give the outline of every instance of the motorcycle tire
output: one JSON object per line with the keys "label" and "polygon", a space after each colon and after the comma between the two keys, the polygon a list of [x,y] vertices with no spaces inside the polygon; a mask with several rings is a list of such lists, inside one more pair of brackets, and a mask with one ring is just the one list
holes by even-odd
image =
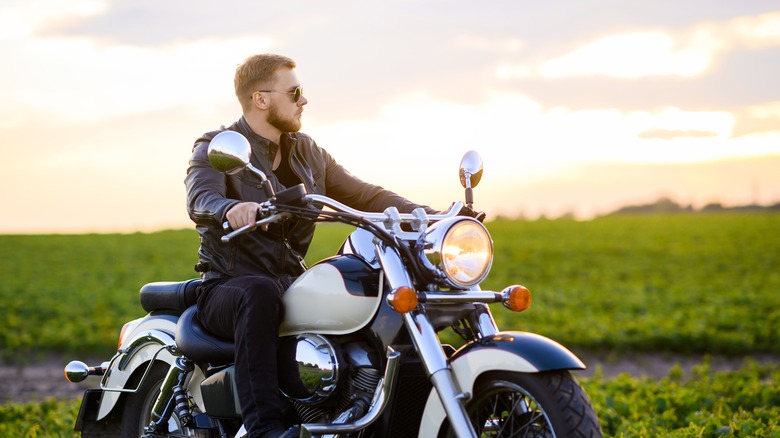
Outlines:
{"label": "motorcycle tire", "polygon": [[[560,371],[531,374],[502,371],[495,371],[481,376],[474,387],[471,398],[466,408],[477,435],[481,437],[575,437],[590,438],[601,437],[602,433],[597,417],[589,399],[583,389],[568,371]],[[444,423],[440,437],[455,437],[448,423]]]}
{"label": "motorcycle tire", "polygon": [[[153,365],[148,374],[136,392],[128,394],[122,411],[121,428],[123,437],[141,437],[144,433],[144,428],[150,424],[152,409],[160,392],[160,388],[169,368],[168,363],[158,362]],[[178,436],[207,436],[206,431],[196,431],[182,426],[180,421],[174,412],[168,423],[169,433],[174,433]]]}

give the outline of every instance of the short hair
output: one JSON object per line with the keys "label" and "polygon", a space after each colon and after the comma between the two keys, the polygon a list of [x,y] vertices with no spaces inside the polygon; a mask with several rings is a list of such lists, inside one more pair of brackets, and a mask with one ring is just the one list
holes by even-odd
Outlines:
{"label": "short hair", "polygon": [[270,86],[276,72],[279,68],[287,68],[292,69],[296,67],[295,61],[290,58],[281,55],[269,54],[258,54],[249,57],[241,64],[237,66],[234,80],[235,92],[244,112],[246,112],[251,108],[252,102],[252,95],[261,85],[266,86]]}

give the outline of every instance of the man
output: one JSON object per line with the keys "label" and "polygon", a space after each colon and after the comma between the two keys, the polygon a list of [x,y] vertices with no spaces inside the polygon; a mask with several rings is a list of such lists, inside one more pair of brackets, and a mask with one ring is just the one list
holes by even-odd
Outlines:
{"label": "man", "polygon": [[[209,332],[235,342],[235,368],[243,420],[249,437],[298,437],[298,427],[283,431],[277,373],[277,338],[283,310],[280,298],[287,288],[305,269],[303,258],[313,237],[314,222],[291,220],[249,233],[227,244],[221,242],[223,220],[227,220],[233,229],[255,222],[260,203],[266,200],[259,178],[248,171],[226,176],[210,167],[207,156],[208,143],[220,131],[213,131],[196,140],[186,179],[189,213],[200,235],[199,263],[196,267],[204,281],[198,292],[198,318]],[[420,206],[394,193],[363,181],[350,174],[308,136],[300,133],[302,112],[307,102],[295,72],[296,63],[287,57],[264,54],[250,57],[237,67],[234,81],[235,91],[244,115],[227,129],[239,132],[249,140],[252,150],[251,163],[265,173],[276,192],[302,182],[308,192],[326,195],[354,208],[366,211],[382,211],[390,205],[408,213]],[[423,206],[431,214],[436,210]]]}

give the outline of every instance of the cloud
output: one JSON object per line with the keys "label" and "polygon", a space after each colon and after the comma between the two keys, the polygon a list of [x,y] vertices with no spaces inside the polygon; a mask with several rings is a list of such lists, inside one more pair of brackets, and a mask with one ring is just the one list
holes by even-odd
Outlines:
{"label": "cloud", "polygon": [[0,90],[4,97],[4,105],[0,106],[1,124],[7,126],[21,123],[20,114],[30,112],[40,118],[56,118],[61,121],[76,122],[86,121],[97,122],[126,115],[158,110],[179,105],[206,106],[234,100],[232,82],[235,65],[249,53],[272,46],[272,38],[256,36],[243,38],[225,39],[211,37],[179,44],[156,47],[144,47],[124,45],[106,45],[83,37],[62,39],[32,38],[15,45],[3,44],[2,53],[6,59],[16,59],[21,68],[0,70]]}
{"label": "cloud", "polygon": [[466,150],[475,149],[481,152],[492,173],[516,181],[529,182],[568,172],[575,167],[588,163],[611,162],[634,163],[685,163],[780,153],[780,129],[734,137],[735,115],[725,111],[691,111],[669,106],[652,110],[586,109],[577,110],[562,106],[548,108],[520,93],[494,92],[481,101],[466,105],[439,99],[423,93],[402,95],[382,108],[377,117],[321,125],[315,120],[308,121],[304,129],[348,168],[365,177],[365,151],[382,154],[383,168],[395,170],[370,175],[370,179],[396,188],[399,179],[410,183],[420,178],[447,182],[448,166],[425,166],[424,163],[440,163],[445,159],[455,160]]}
{"label": "cloud", "polygon": [[723,55],[738,48],[756,49],[780,45],[780,13],[773,12],[750,17],[741,17],[722,22],[696,24],[682,31],[661,29],[618,33],[601,37],[577,47],[565,54],[533,65],[521,64],[500,64],[496,69],[496,76],[502,79],[524,79],[535,76],[550,79],[557,79],[584,76],[603,76],[620,79],[635,79],[656,76],[691,78],[708,73]]}
{"label": "cloud", "polygon": [[734,135],[738,136],[754,134],[769,131],[778,130],[780,126],[780,101],[774,101],[765,103],[761,105],[756,105],[743,108],[735,111],[736,122],[734,129]]}
{"label": "cloud", "polygon": [[[715,201],[731,206],[753,203],[770,205],[780,201],[780,174],[776,170],[780,164],[780,155],[689,163],[667,163],[655,164],[611,162],[581,165],[566,174],[561,174],[542,180],[506,186],[478,188],[476,198],[479,206],[491,205],[487,212],[492,219],[501,214],[514,216],[520,213],[529,218],[534,218],[542,214],[552,217],[573,213],[576,217],[584,219],[614,211],[623,206],[650,203],[662,197],[668,197],[684,205],[692,204],[697,209]],[[485,172],[488,183],[493,175],[489,172]]]}
{"label": "cloud", "polygon": [[756,106],[752,106],[746,109],[748,114],[752,117],[763,120],[780,119],[780,100],[775,102],[771,102],[763,105]]}
{"label": "cloud", "polygon": [[[155,215],[142,221],[188,221],[184,210],[181,180],[194,136],[235,120],[240,112],[232,90],[234,66],[249,54],[269,49],[294,56],[311,102],[306,108],[304,129],[356,175],[442,209],[463,195],[455,173],[461,155],[471,148],[482,152],[487,172],[479,191],[497,207],[529,194],[518,194],[524,187],[571,178],[570,190],[599,173],[578,173],[578,168],[606,161],[632,167],[661,162],[667,168],[683,168],[694,162],[760,154],[780,156],[780,96],[775,86],[780,52],[778,13],[760,13],[775,6],[766,1],[705,3],[641,2],[605,10],[588,1],[539,3],[518,9],[517,1],[501,0],[482,5],[471,2],[363,2],[351,0],[313,4],[302,2],[262,4],[245,0],[232,4],[241,14],[225,13],[225,6],[203,1],[33,0],[0,3],[0,55],[11,66],[0,70],[0,124],[1,150],[9,157],[0,173],[0,185],[8,186],[30,175],[16,163],[33,161],[47,177],[0,195],[5,205],[24,205],[26,199],[48,199],[79,228],[119,226],[116,217],[129,220],[154,192]],[[40,218],[40,230],[50,225],[49,203],[3,227],[27,227],[30,215]],[[612,198],[619,178],[592,189]],[[554,203],[556,195],[574,204],[582,193],[568,197],[548,192],[540,201]],[[101,208],[83,217],[85,205]]]}
{"label": "cloud", "polygon": [[676,138],[689,137],[693,138],[714,137],[717,135],[713,132],[709,131],[691,130],[677,130],[655,129],[650,129],[639,134],[639,138],[646,139],[653,139],[672,140]]}
{"label": "cloud", "polygon": [[721,45],[718,40],[705,33],[697,33],[683,42],[666,32],[636,32],[605,37],[585,45],[566,55],[546,62],[539,67],[538,72],[542,77],[554,79],[572,76],[603,75],[624,79],[632,79],[647,76],[672,76],[691,77],[699,75],[708,69],[713,61],[713,57]]}
{"label": "cloud", "polygon": [[107,3],[99,0],[30,0],[22,2],[6,2],[0,5],[0,41],[5,41],[22,37],[29,37],[42,27],[54,21],[63,21],[74,20],[101,14],[107,10]]}
{"label": "cloud", "polygon": [[186,106],[192,111],[210,111],[209,107],[235,101],[232,85],[235,66],[248,54],[269,50],[274,44],[274,38],[260,33],[227,37],[205,34],[196,38],[153,45],[140,45],[117,41],[104,35],[64,34],[52,30],[71,27],[78,28],[81,23],[99,19],[112,11],[110,2],[94,0],[34,0],[0,5],[0,56],[15,67],[0,69],[0,95],[4,96],[0,109],[0,129],[24,125],[30,119],[53,120],[57,123],[93,123],[170,108]]}
{"label": "cloud", "polygon": [[681,132],[690,131],[706,132],[711,133],[713,137],[727,138],[731,135],[734,122],[734,118],[731,113],[723,111],[686,111],[673,107],[654,112],[651,120],[648,124],[649,129],[656,129]]}
{"label": "cloud", "polygon": [[731,20],[726,27],[724,33],[732,35],[734,39],[744,46],[751,49],[780,45],[780,12],[773,12],[760,15],[753,17],[741,17]]}
{"label": "cloud", "polygon": [[492,38],[483,36],[462,34],[455,37],[456,45],[465,49],[482,51],[487,52],[514,53],[522,51],[527,46],[523,41],[517,38]]}

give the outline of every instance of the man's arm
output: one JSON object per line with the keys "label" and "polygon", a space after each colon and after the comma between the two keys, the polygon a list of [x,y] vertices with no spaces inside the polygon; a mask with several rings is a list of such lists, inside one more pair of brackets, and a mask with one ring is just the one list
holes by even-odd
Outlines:
{"label": "man's arm", "polygon": [[219,225],[226,220],[228,211],[239,201],[226,198],[227,187],[225,175],[215,170],[211,165],[207,156],[209,141],[201,141],[195,145],[192,156],[190,160],[185,183],[187,194],[187,204],[189,216],[196,224],[210,226]]}
{"label": "man's arm", "polygon": [[416,208],[423,207],[428,214],[436,214],[438,211],[426,205],[417,204],[396,193],[374,184],[368,183],[353,175],[324,150],[320,148],[326,171],[326,194],[331,197],[353,208],[365,211],[376,212],[384,211],[388,207],[393,206],[403,213],[409,213]]}

